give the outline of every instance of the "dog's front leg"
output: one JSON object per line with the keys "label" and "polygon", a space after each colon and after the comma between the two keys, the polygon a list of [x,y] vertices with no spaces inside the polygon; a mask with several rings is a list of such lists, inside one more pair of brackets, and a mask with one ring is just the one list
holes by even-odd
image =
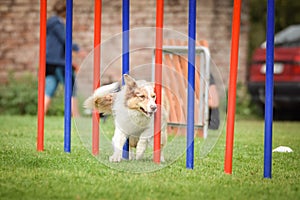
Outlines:
{"label": "dog's front leg", "polygon": [[136,160],[138,160],[142,158],[146,149],[148,144],[148,140],[146,139],[140,138],[140,139],[137,144],[136,151]]}
{"label": "dog's front leg", "polygon": [[135,159],[135,157],[134,148],[130,147],[129,148],[129,160],[131,160]]}
{"label": "dog's front leg", "polygon": [[109,161],[112,162],[120,162],[122,158],[122,150],[125,143],[127,139],[127,137],[120,129],[116,127],[115,130],[115,132],[112,141],[113,146],[114,150],[114,151],[113,155],[109,157]]}

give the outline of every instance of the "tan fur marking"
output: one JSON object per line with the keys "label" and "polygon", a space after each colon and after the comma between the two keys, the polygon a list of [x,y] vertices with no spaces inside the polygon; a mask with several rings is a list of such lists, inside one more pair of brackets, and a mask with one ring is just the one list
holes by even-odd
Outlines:
{"label": "tan fur marking", "polygon": [[137,137],[129,137],[129,146],[133,148],[136,148],[137,144],[139,140],[139,138]]}
{"label": "tan fur marking", "polygon": [[111,113],[111,109],[113,101],[113,95],[111,94],[109,94],[105,96],[100,98],[95,99],[94,103],[95,107],[99,112],[104,113]]}
{"label": "tan fur marking", "polygon": [[144,88],[135,88],[135,90],[131,93],[126,95],[127,98],[124,105],[130,109],[142,110],[141,109],[147,112],[151,112],[147,107],[147,106],[149,102],[154,95],[155,98],[155,94],[154,91],[149,95],[148,91]]}

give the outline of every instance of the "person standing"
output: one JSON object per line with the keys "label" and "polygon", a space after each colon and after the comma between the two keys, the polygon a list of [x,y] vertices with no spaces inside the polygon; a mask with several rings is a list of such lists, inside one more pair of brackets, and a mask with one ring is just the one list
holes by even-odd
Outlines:
{"label": "person standing", "polygon": [[[46,49],[46,68],[45,99],[44,103],[45,113],[46,114],[51,104],[51,100],[54,96],[56,91],[59,84],[60,83],[64,85],[65,81],[65,28],[66,8],[66,4],[64,0],[58,0],[53,7],[54,15],[50,17],[47,21],[47,26]],[[76,95],[76,89],[74,85],[75,81],[75,72],[73,68],[72,73],[72,88],[73,86],[71,103],[72,113],[72,117],[78,117],[79,115],[78,105]],[[73,44],[72,47],[73,52],[79,52],[79,47],[77,44]]]}
{"label": "person standing", "polygon": [[208,128],[214,130],[218,129],[220,125],[219,102],[219,97],[216,84],[214,78],[212,74],[210,74],[209,89],[208,105],[209,107],[209,123]]}

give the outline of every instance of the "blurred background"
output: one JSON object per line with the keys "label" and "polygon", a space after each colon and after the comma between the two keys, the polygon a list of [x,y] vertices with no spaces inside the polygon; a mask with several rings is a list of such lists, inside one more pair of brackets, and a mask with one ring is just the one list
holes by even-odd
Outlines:
{"label": "blurred background", "polygon": [[[0,114],[26,114],[35,115],[37,111],[37,81],[39,52],[39,0],[0,0],[0,7],[0,110]],[[237,104],[237,116],[243,118],[249,117],[262,118],[262,109],[253,99],[248,91],[252,58],[255,50],[265,41],[266,13],[266,0],[243,0],[242,4],[239,57]],[[226,85],[228,81],[230,54],[231,27],[233,0],[197,0],[197,40],[204,40],[208,42],[212,58],[222,75],[223,81]],[[73,0],[73,39],[81,48],[88,52],[93,50],[93,35],[94,1]],[[122,1],[102,0],[102,41],[122,32]],[[188,1],[176,0],[165,0],[164,15],[164,27],[170,29],[187,34],[188,24]],[[132,0],[130,7],[130,28],[149,27],[155,27],[155,14],[156,5],[155,1],[141,0]],[[276,0],[276,17],[275,28],[276,32],[294,24],[300,24],[300,1],[290,0]],[[55,98],[49,111],[48,115],[63,115],[63,98]],[[51,9],[55,1],[49,0],[47,18],[52,15]],[[73,61],[80,65],[83,59],[74,57]],[[57,96],[63,96],[61,87]],[[293,83],[299,85],[300,79]]]}

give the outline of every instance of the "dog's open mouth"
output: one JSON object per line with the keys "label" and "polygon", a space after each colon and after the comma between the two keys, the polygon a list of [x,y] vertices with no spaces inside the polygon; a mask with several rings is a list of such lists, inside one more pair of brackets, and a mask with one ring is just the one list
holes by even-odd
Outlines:
{"label": "dog's open mouth", "polygon": [[144,108],[140,107],[140,109],[145,116],[150,117],[152,116],[154,112],[151,111],[151,112],[146,111]]}

